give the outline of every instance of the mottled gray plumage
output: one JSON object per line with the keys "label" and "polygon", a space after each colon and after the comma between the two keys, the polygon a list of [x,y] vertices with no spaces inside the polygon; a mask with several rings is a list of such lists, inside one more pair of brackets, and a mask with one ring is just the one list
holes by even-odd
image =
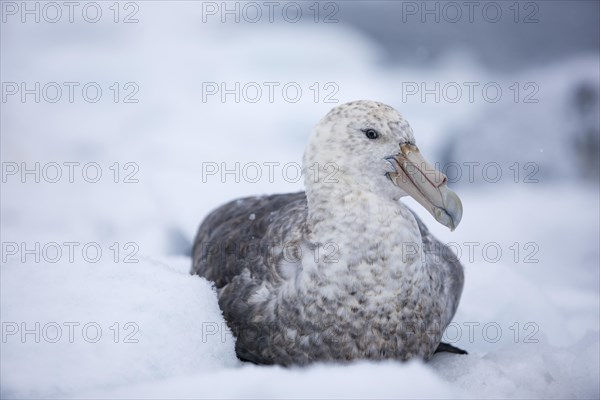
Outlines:
{"label": "mottled gray plumage", "polygon": [[[214,282],[218,290],[219,304],[236,339],[236,352],[241,359],[263,364],[305,364],[315,361],[336,361],[360,359],[408,359],[412,357],[430,358],[438,347],[444,330],[451,320],[457,308],[463,285],[462,267],[451,251],[430,234],[423,222],[398,200],[404,193],[387,197],[387,188],[381,193],[372,191],[370,182],[352,179],[357,172],[340,160],[337,178],[330,182],[322,176],[311,178],[305,176],[306,192],[246,198],[230,202],[213,211],[202,223],[194,243],[192,272]],[[413,141],[412,133],[396,111],[380,103],[354,102],[333,109],[339,114],[341,107],[346,107],[342,121],[355,121],[353,113],[362,116],[368,126],[384,119],[390,131],[381,130],[398,143]],[[326,132],[349,128],[350,124],[338,124],[330,113],[317,128],[305,154],[304,168],[316,159],[323,166],[331,157],[340,158],[336,151],[319,151],[322,141],[331,139]],[[356,137],[358,148],[344,139],[344,145],[356,152],[369,151],[372,142]],[[392,185],[387,178],[375,178],[379,185]],[[352,158],[352,153],[341,150],[341,157]],[[361,168],[368,166],[387,168],[366,161]],[[386,175],[384,168],[373,176]]]}

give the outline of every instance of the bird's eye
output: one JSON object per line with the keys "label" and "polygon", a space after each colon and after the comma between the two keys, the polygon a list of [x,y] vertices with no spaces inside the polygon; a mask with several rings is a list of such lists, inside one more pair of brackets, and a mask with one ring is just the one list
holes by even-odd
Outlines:
{"label": "bird's eye", "polygon": [[376,130],[372,129],[365,129],[364,132],[367,138],[370,139],[376,139],[379,137],[379,133]]}

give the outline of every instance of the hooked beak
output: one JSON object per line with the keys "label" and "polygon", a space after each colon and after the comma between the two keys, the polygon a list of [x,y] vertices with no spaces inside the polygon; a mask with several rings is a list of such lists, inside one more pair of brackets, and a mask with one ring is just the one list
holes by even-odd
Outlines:
{"label": "hooked beak", "polygon": [[387,177],[397,186],[401,188],[423,206],[437,221],[446,226],[452,231],[458,226],[462,217],[462,204],[459,197],[447,187],[447,177],[428,163],[421,155],[419,150],[416,146],[409,144],[402,144],[400,153],[386,158],[392,165],[395,171],[386,173]]}

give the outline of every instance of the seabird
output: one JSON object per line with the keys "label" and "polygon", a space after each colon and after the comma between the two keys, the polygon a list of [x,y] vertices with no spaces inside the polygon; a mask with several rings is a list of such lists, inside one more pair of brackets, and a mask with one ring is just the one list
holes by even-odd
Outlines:
{"label": "seabird", "polygon": [[202,223],[194,241],[192,273],[213,281],[218,291],[219,305],[236,339],[236,352],[240,359],[260,364],[301,365],[319,361],[330,361],[429,358],[437,351],[465,352],[441,341],[443,332],[455,314],[463,287],[463,268],[451,251],[431,235],[421,220],[399,200],[408,194],[430,212],[437,221],[453,230],[462,218],[462,206],[459,197],[446,186],[447,178],[424,160],[416,146],[412,129],[399,112],[387,105],[372,101],[354,101],[333,108],[314,129],[303,157],[305,192],[244,198],[230,202],[211,212]]}

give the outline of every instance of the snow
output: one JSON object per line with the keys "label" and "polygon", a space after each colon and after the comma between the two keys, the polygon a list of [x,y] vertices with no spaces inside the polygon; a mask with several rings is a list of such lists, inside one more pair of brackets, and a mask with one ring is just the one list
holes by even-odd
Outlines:
{"label": "snow", "polygon": [[[2,23],[2,82],[98,82],[105,92],[98,104],[83,101],[48,103],[10,99],[2,104],[0,153],[4,167],[59,164],[63,176],[58,182],[19,173],[2,177],[1,199],[0,313],[1,317],[0,394],[1,398],[598,398],[600,394],[599,209],[597,184],[578,178],[571,150],[560,151],[569,133],[562,117],[570,111],[565,99],[582,76],[597,84],[598,57],[584,55],[534,71],[501,74],[481,67],[471,53],[456,50],[428,69],[383,65],[379,46],[346,24],[255,24],[201,23],[200,9],[189,1],[167,9],[158,2],[142,2],[138,24],[115,24],[108,18],[93,26],[84,22],[49,24]],[[339,102],[363,98],[380,100],[398,108],[411,123],[423,154],[431,161],[444,161],[444,143],[456,138],[467,120],[473,133],[493,116],[495,123],[453,153],[456,161],[502,162],[504,176],[498,183],[459,181],[454,188],[463,200],[464,218],[455,232],[449,232],[412,200],[406,200],[442,241],[454,243],[466,270],[465,289],[457,314],[445,337],[448,341],[469,351],[469,356],[438,354],[430,363],[366,362],[287,369],[243,364],[235,358],[234,342],[218,307],[215,291],[206,280],[188,275],[191,259],[183,255],[204,215],[223,202],[247,195],[301,190],[301,180],[289,179],[300,160],[310,129],[335,103],[323,103],[327,81],[337,85]],[[402,82],[499,82],[506,91],[511,82],[533,80],[540,86],[539,104],[515,104],[505,97],[499,102],[421,102],[417,95],[402,101]],[[218,96],[202,101],[202,82],[298,82],[305,94],[297,101],[221,102]],[[506,166],[534,160],[540,167],[538,183],[516,182]],[[114,103],[110,85],[136,82],[138,103]],[[263,175],[255,182],[223,173],[224,168],[233,169],[257,162]],[[97,162],[103,175],[97,183],[87,182],[81,173],[84,164]],[[502,143],[518,144],[522,137],[528,148],[515,153]],[[315,102],[309,86],[318,81],[321,101]],[[71,184],[65,163],[78,162]],[[219,168],[215,175],[205,174],[208,163]],[[270,178],[266,162],[276,162]]]}
{"label": "snow", "polygon": [[[169,265],[151,260],[128,264],[101,263],[97,265],[81,263],[74,264],[64,263],[52,265],[4,265],[2,269],[2,316],[5,338],[2,355],[3,397],[63,397],[92,388],[120,386],[186,374],[190,370],[207,373],[216,369],[237,366],[233,343],[214,339],[211,328],[222,321],[214,289],[205,279],[191,279],[187,271],[189,260],[172,258]],[[8,334],[16,329],[5,325],[18,320],[15,334]],[[22,335],[26,328],[32,333]]]}

